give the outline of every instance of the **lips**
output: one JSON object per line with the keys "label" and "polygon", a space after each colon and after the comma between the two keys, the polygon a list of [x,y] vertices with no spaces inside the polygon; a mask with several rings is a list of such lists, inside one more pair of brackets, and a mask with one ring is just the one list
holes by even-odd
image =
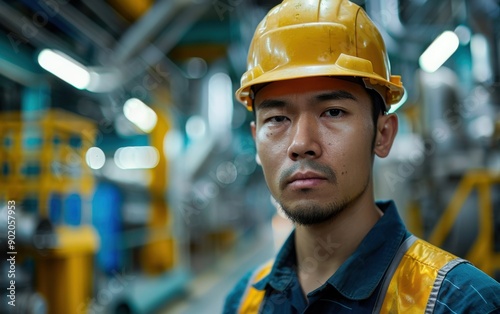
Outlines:
{"label": "lips", "polygon": [[287,181],[288,186],[294,189],[302,189],[313,188],[327,181],[327,179],[325,176],[315,172],[307,171],[309,172],[298,172],[292,175]]}

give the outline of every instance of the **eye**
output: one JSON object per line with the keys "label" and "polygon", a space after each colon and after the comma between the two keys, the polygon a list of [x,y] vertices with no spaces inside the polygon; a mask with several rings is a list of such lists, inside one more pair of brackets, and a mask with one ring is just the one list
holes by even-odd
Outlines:
{"label": "eye", "polygon": [[324,115],[330,117],[338,117],[342,116],[345,112],[343,110],[339,109],[330,109],[326,111],[325,111]]}
{"label": "eye", "polygon": [[272,117],[268,119],[267,118],[267,122],[276,123],[280,123],[285,122],[287,118],[284,116],[276,116]]}

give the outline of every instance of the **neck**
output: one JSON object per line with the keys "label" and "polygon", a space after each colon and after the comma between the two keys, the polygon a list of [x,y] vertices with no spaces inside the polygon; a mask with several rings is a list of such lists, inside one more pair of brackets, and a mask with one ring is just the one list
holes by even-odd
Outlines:
{"label": "neck", "polygon": [[295,235],[295,239],[297,256],[298,276],[303,289],[306,294],[320,286],[333,275],[342,264],[356,249],[366,235],[380,218],[383,214],[379,208],[375,205],[373,193],[368,193],[368,196],[363,196],[355,202],[351,204],[332,220],[320,224],[309,226],[297,226]]}

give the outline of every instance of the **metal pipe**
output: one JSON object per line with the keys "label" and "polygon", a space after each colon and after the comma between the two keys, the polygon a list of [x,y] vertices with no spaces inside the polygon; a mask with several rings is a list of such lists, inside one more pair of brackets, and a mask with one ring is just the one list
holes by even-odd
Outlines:
{"label": "metal pipe", "polygon": [[115,60],[119,63],[124,63],[152,40],[152,39],[171,19],[178,11],[181,7],[181,1],[164,0],[157,3],[137,22],[123,35],[119,43],[117,43],[115,50]]}
{"label": "metal pipe", "polygon": [[[385,30],[389,36],[397,40],[403,38],[407,41],[413,41],[418,43],[430,41],[432,39],[439,33],[443,31],[448,26],[443,24],[436,26],[428,25],[414,18],[410,21],[416,25],[408,25],[404,24],[400,17],[401,8],[400,4],[400,0],[379,0],[377,1],[371,1],[366,3],[367,10],[371,18],[378,24],[382,26],[382,34]],[[429,2],[420,9],[415,11],[413,17],[428,17],[431,11],[436,10],[435,2]],[[443,3],[438,4],[443,6]]]}
{"label": "metal pipe", "polygon": [[106,31],[99,26],[89,18],[83,14],[70,4],[67,4],[58,6],[58,15],[67,22],[74,27],[74,30],[82,34],[88,39],[93,42],[98,46],[103,49],[108,48],[115,43],[115,39]]}
{"label": "metal pipe", "polygon": [[500,17],[500,5],[492,0],[475,0],[473,1],[469,0],[468,4],[471,8],[470,12],[471,24],[481,33],[486,37],[491,49],[491,57],[490,61],[492,65],[493,83],[497,83],[500,82],[500,27],[498,21]]}
{"label": "metal pipe", "polygon": [[150,67],[160,64],[162,60],[168,59],[166,55],[179,41],[182,37],[208,8],[210,3],[209,1],[204,1],[201,3],[190,7],[176,17],[167,30],[162,33],[157,41],[153,44],[148,45],[143,51],[129,67],[127,73],[132,74],[127,77],[129,82],[132,80]]}
{"label": "metal pipe", "polygon": [[0,0],[0,22],[14,33],[8,34],[9,38],[16,49],[20,45],[25,44],[29,42],[36,46],[38,45],[56,49],[67,52],[67,51],[71,51],[70,47],[62,40],[54,36],[44,28],[36,25],[32,21],[4,2]]}
{"label": "metal pipe", "polygon": [[[493,77],[495,85],[496,91],[496,98],[500,94],[498,90],[500,87],[498,84],[500,83],[500,26],[498,22],[500,14],[494,20],[494,25],[493,34],[492,61],[494,69],[493,70]],[[498,98],[495,100],[500,101]],[[500,105],[500,104],[500,103],[496,103]],[[500,5],[499,8],[500,11]]]}
{"label": "metal pipe", "polygon": [[99,0],[82,0],[82,3],[97,16],[99,17],[101,21],[105,23],[114,33],[119,34],[123,33],[124,29],[130,26],[128,22],[123,18],[111,7],[105,1]]}

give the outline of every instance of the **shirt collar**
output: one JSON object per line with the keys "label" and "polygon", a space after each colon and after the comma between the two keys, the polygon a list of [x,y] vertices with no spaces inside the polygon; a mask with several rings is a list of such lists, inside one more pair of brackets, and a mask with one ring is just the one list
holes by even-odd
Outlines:
{"label": "shirt collar", "polygon": [[296,265],[295,234],[295,228],[285,242],[276,256],[274,264],[269,274],[254,285],[255,288],[262,290],[269,284],[276,290],[280,291],[284,291],[291,282],[295,273]]}
{"label": "shirt collar", "polygon": [[[354,300],[360,300],[368,298],[375,290],[403,240],[409,235],[403,223],[400,218],[393,200],[384,202],[377,202],[377,206],[385,213],[364,238],[356,250],[341,266],[331,278],[326,282],[334,287],[345,297]],[[255,284],[255,288],[262,290],[269,284],[276,290],[281,291],[285,290],[296,274],[296,257],[294,235],[294,230],[279,251],[270,274]]]}

